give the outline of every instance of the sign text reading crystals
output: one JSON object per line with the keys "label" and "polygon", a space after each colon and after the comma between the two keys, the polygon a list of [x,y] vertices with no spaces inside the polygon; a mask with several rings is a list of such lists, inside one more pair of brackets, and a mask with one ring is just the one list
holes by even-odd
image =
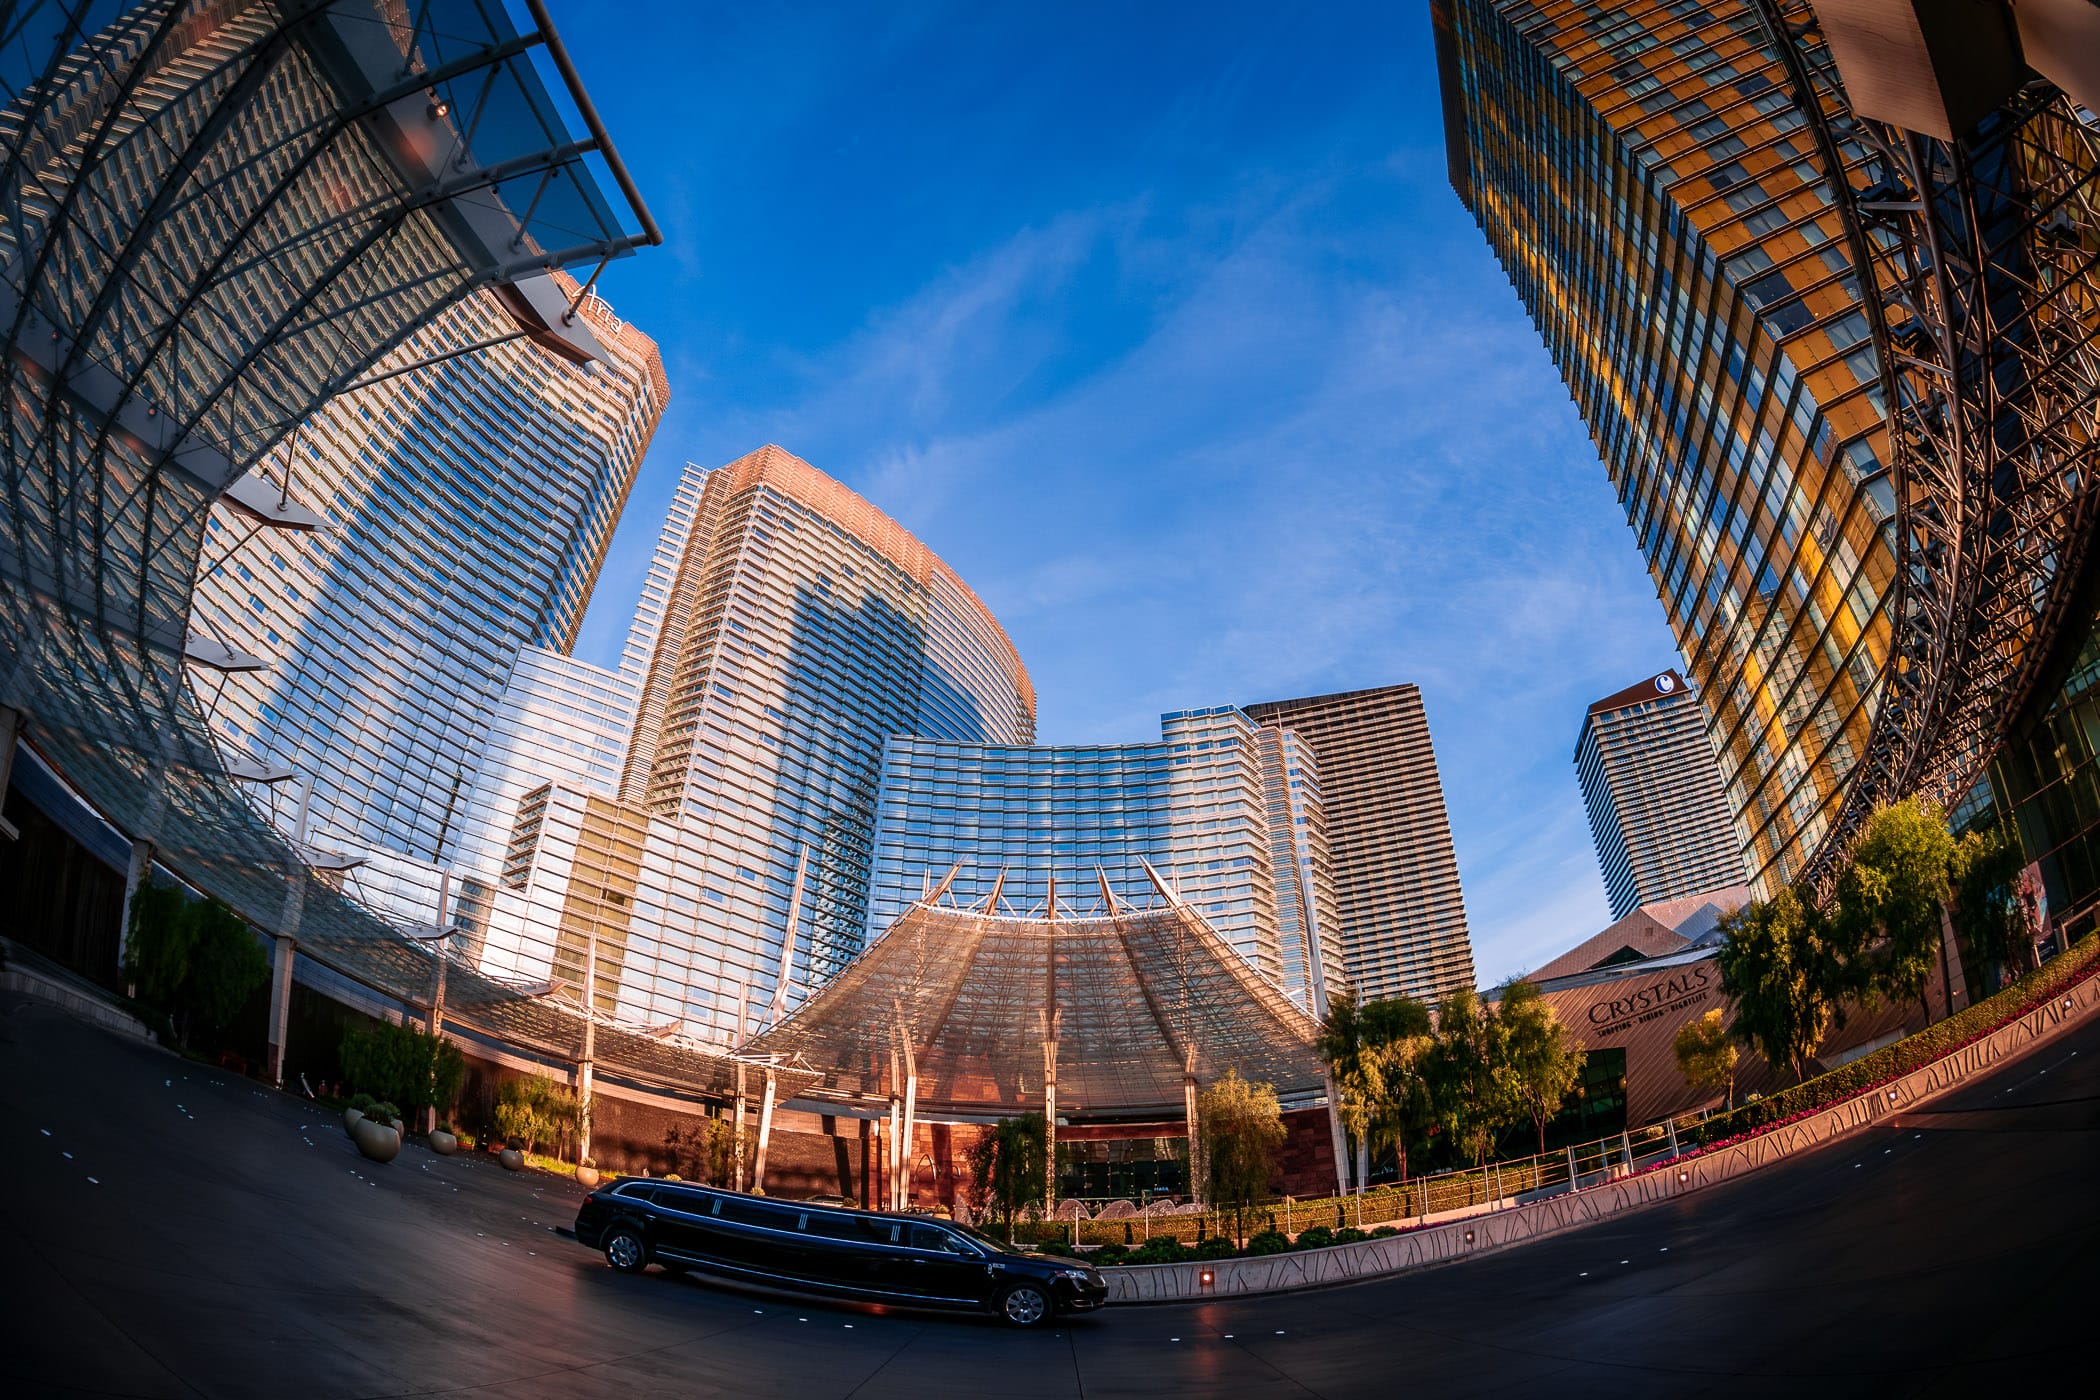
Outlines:
{"label": "sign text reading crystals", "polygon": [[1705,998],[1718,982],[1718,971],[1708,962],[1689,967],[1660,981],[1591,1007],[1587,1017],[1594,1032],[1607,1035],[1677,1012]]}

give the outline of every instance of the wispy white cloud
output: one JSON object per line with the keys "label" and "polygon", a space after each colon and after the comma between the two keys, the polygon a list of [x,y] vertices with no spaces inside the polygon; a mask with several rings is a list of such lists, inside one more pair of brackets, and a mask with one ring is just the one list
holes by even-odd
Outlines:
{"label": "wispy white cloud", "polygon": [[[775,440],[857,487],[955,565],[1006,623],[1037,682],[1045,742],[1134,740],[1155,734],[1162,710],[1413,680],[1424,688],[1484,980],[1536,965],[1603,924],[1606,912],[1570,758],[1584,705],[1671,659],[1671,643],[1609,485],[1551,364],[1472,225],[1441,186],[1441,153],[1419,144],[1363,160],[1246,171],[1200,206],[1145,191],[1044,216],[949,264],[830,343],[791,357],[767,351],[784,389],[766,398],[731,397],[695,365],[684,419],[718,459]],[[1239,79],[1228,72],[1177,108],[1181,128],[1134,138],[1183,144]]]}

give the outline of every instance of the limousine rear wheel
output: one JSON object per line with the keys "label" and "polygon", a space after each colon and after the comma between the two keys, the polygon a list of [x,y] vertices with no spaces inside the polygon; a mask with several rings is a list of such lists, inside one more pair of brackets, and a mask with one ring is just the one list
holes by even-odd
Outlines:
{"label": "limousine rear wheel", "polygon": [[1040,1285],[1029,1282],[1013,1284],[1000,1295],[999,1312],[1006,1322],[1017,1327],[1031,1327],[1039,1325],[1049,1317],[1052,1310],[1049,1296]]}
{"label": "limousine rear wheel", "polygon": [[610,1266],[620,1271],[633,1273],[643,1270],[649,1261],[649,1251],[640,1234],[631,1227],[623,1225],[614,1228],[604,1238],[603,1251]]}

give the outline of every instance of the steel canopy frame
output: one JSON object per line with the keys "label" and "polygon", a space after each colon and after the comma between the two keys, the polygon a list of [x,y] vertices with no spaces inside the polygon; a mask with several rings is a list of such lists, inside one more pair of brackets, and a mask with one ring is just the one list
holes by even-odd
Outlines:
{"label": "steel canopy frame", "polygon": [[1868,743],[1829,831],[1801,874],[1820,882],[1877,805],[1920,793],[1950,809],[1972,790],[2026,704],[2070,615],[2096,524],[2100,429],[2100,175],[2100,133],[2061,91],[2037,79],[1960,140],[1942,141],[1856,115],[1809,0],[1755,0],[1840,211],[1880,369],[1898,511],[1888,526],[1898,561],[1892,609],[1894,636]]}
{"label": "steel canopy frame", "polygon": [[[605,261],[661,239],[538,5],[534,32],[516,33],[501,6],[470,0],[154,0],[133,4],[44,0],[0,11],[0,578],[0,704],[27,715],[25,738],[78,794],[155,860],[270,933],[289,917],[288,888],[306,881],[299,951],[384,996],[421,1006],[435,989],[433,954],[371,914],[276,831],[227,770],[188,675],[190,593],[212,505],[318,406],[461,297],[528,273]],[[583,1016],[454,963],[448,969],[453,1014],[471,1028],[560,1059],[581,1053]],[[600,1025],[598,1055],[618,1075],[690,1091],[727,1092],[734,1063],[719,1055]],[[530,56],[546,46],[592,131],[579,141],[562,125]],[[586,156],[610,165],[641,234],[627,232],[596,187]]]}
{"label": "steel canopy frame", "polygon": [[1316,1023],[1243,960],[1193,908],[1169,897],[1149,909],[1123,903],[1076,916],[1053,907],[1037,918],[921,901],[789,1018],[755,1037],[748,1049],[822,1078],[802,1099],[870,1103],[902,1092],[890,1052],[900,1029],[914,1053],[918,1112],[968,1117],[1041,1108],[1045,1077],[1044,1040],[1056,1039],[1056,1093],[1060,1112],[1181,1116],[1188,1071],[1207,1081],[1233,1069],[1286,1095],[1324,1092]]}

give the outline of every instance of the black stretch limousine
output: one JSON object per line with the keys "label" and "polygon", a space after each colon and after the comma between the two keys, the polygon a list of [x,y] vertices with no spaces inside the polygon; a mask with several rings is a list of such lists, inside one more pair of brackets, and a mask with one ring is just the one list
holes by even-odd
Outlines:
{"label": "black stretch limousine", "polygon": [[673,1273],[697,1271],[800,1291],[917,1307],[981,1310],[1021,1327],[1037,1326],[1055,1314],[1091,1311],[1106,1303],[1107,1287],[1097,1270],[1073,1261],[1012,1251],[988,1237],[946,1221],[762,1198],[685,1183],[629,1178],[595,1191],[581,1204],[575,1234],[584,1246],[601,1250],[613,1268],[636,1273],[653,1262]]}

